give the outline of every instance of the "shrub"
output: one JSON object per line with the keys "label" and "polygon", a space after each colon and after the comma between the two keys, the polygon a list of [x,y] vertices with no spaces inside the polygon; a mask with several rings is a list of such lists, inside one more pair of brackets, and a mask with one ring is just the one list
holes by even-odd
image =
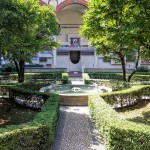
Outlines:
{"label": "shrub", "polygon": [[137,72],[149,72],[149,71],[148,67],[142,66],[141,66],[137,68]]}
{"label": "shrub", "polygon": [[26,89],[34,90],[35,92],[35,90],[38,91],[40,90],[40,88],[50,85],[50,81],[27,81],[29,82],[19,83],[18,82],[17,87],[25,88]]}
{"label": "shrub", "polygon": [[138,85],[140,86],[135,86],[131,88],[125,90],[112,92],[110,93],[105,93],[101,94],[101,97],[104,98],[107,103],[114,106],[118,106],[120,107],[124,106],[128,106],[136,103],[142,99],[142,96],[150,96],[150,85]]}
{"label": "shrub", "polygon": [[[56,80],[61,79],[61,73],[63,72],[52,72],[54,73],[50,72],[48,73],[25,73],[25,80],[32,80],[36,81],[41,80]],[[17,74],[3,73],[1,77],[1,78],[5,77],[5,79],[10,80],[17,80],[18,79],[18,75]]]}
{"label": "shrub", "polygon": [[125,82],[117,80],[98,80],[97,82],[101,85],[108,87],[110,87],[113,91],[117,91],[129,88],[131,87],[131,84],[129,82]]}
{"label": "shrub", "polygon": [[62,76],[63,84],[68,84],[69,74],[67,73],[62,73]]}
{"label": "shrub", "polygon": [[106,72],[90,72],[88,73],[90,77],[90,78],[97,79],[113,79],[122,80],[122,74],[120,73]]}
{"label": "shrub", "polygon": [[90,81],[89,83],[90,78],[88,74],[89,73],[83,73],[82,76],[84,80],[85,85],[86,84],[90,84]]}
{"label": "shrub", "polygon": [[104,142],[108,150],[149,150],[150,148],[150,127],[146,125],[142,124],[138,124],[124,120],[119,118],[117,112],[114,111],[109,104],[106,103],[103,99],[98,96],[89,96],[89,106],[91,115],[94,119],[97,127],[100,133],[104,138]]}
{"label": "shrub", "polygon": [[[109,79],[114,80],[118,80],[122,81],[122,73],[107,72],[94,72],[96,73],[92,72],[90,72],[88,73],[91,79],[107,79],[111,80]],[[135,74],[132,78],[131,80],[134,81],[149,81],[150,79],[150,74],[148,73],[144,73],[142,74]],[[129,75],[128,73],[127,76]]]}
{"label": "shrub", "polygon": [[140,82],[145,81],[150,81],[150,75],[143,75],[135,74],[132,78],[131,82],[132,81],[142,81]]}
{"label": "shrub", "polygon": [[32,122],[29,122],[25,124],[15,125],[10,125],[5,127],[7,128],[0,128],[0,149],[5,150],[11,149],[14,150],[20,150],[18,149],[27,150],[46,150],[50,144],[51,144],[54,139],[55,132],[57,120],[58,120],[59,106],[59,95],[53,94],[48,94],[37,92],[32,91],[30,90],[26,90],[19,87],[9,87],[11,97],[13,95],[18,95],[22,94],[27,95],[32,95],[32,94],[41,96],[47,99],[43,105],[42,108],[41,112],[37,113],[37,115],[33,120]]}
{"label": "shrub", "polygon": [[15,66],[11,63],[10,63],[3,65],[3,67],[1,69],[2,72],[15,72],[16,70]]}

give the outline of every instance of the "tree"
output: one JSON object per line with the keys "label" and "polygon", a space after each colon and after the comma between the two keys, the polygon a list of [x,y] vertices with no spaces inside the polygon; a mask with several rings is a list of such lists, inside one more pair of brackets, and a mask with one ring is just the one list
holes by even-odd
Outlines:
{"label": "tree", "polygon": [[[139,12],[139,8],[137,6],[136,1],[116,0],[117,1],[111,0],[91,0],[89,3],[89,8],[83,18],[84,22],[84,23],[81,30],[81,35],[82,35],[88,38],[91,43],[91,45],[96,47],[97,54],[102,54],[106,57],[110,59],[118,60],[121,63],[123,72],[123,81],[126,81],[126,56],[136,51],[137,54],[135,66],[135,70],[137,69],[140,56],[142,54],[141,49],[141,44],[139,41],[139,28],[141,28],[141,26],[137,25],[137,18],[134,16],[137,16]],[[136,72],[134,71],[133,75]]]}
{"label": "tree", "polygon": [[142,56],[147,58],[150,59],[150,1],[148,0],[135,0],[135,4],[134,9],[136,9],[135,19],[138,30],[138,36],[137,41],[139,41],[142,48],[141,50],[142,52]]}
{"label": "tree", "polygon": [[40,6],[39,4],[39,0],[6,0],[4,1],[0,1],[0,51],[3,52],[7,52],[8,55],[9,53],[9,58],[15,63],[17,74],[18,72],[18,81],[20,82],[24,82],[24,66],[25,62],[29,62],[35,53],[47,49],[51,49],[59,45],[50,38],[53,35],[57,35],[59,32],[59,27],[58,22],[55,15],[54,10],[52,6]]}

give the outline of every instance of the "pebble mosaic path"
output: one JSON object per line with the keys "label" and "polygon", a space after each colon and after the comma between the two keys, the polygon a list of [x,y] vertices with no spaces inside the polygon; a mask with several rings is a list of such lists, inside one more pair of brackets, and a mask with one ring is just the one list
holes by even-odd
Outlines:
{"label": "pebble mosaic path", "polygon": [[104,146],[102,138],[98,136],[97,130],[95,129],[89,115],[88,107],[73,107],[61,106],[60,109],[60,116],[57,128],[57,132],[56,136],[55,141],[52,146],[49,150],[106,150]]}

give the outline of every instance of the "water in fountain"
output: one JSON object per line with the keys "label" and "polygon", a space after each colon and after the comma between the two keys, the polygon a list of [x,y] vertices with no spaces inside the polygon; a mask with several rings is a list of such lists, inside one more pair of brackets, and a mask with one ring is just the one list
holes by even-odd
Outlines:
{"label": "water in fountain", "polygon": [[[107,89],[102,86],[99,86],[99,84],[97,81],[92,85],[78,84],[74,84],[60,85],[56,85],[56,84],[41,88],[40,90],[41,92],[56,93],[62,95],[83,95],[98,94],[108,91]],[[78,81],[79,77],[78,79],[75,80]]]}
{"label": "water in fountain", "polygon": [[73,95],[79,95],[77,94],[84,95],[95,94],[102,93],[102,90],[96,85],[97,86],[93,85],[54,85],[56,86],[50,85],[52,86],[48,86],[40,89],[40,92],[44,92],[53,93],[61,94],[62,96],[62,94]]}
{"label": "water in fountain", "polygon": [[71,91],[76,92],[81,91],[81,88],[77,87],[73,87],[71,90]]}

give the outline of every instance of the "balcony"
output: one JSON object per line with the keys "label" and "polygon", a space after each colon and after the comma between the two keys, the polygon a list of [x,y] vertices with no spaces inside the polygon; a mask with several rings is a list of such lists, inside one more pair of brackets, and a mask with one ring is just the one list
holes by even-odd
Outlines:
{"label": "balcony", "polygon": [[95,47],[82,46],[76,47],[67,46],[63,46],[61,47],[57,50],[64,51],[94,51],[95,49]]}

